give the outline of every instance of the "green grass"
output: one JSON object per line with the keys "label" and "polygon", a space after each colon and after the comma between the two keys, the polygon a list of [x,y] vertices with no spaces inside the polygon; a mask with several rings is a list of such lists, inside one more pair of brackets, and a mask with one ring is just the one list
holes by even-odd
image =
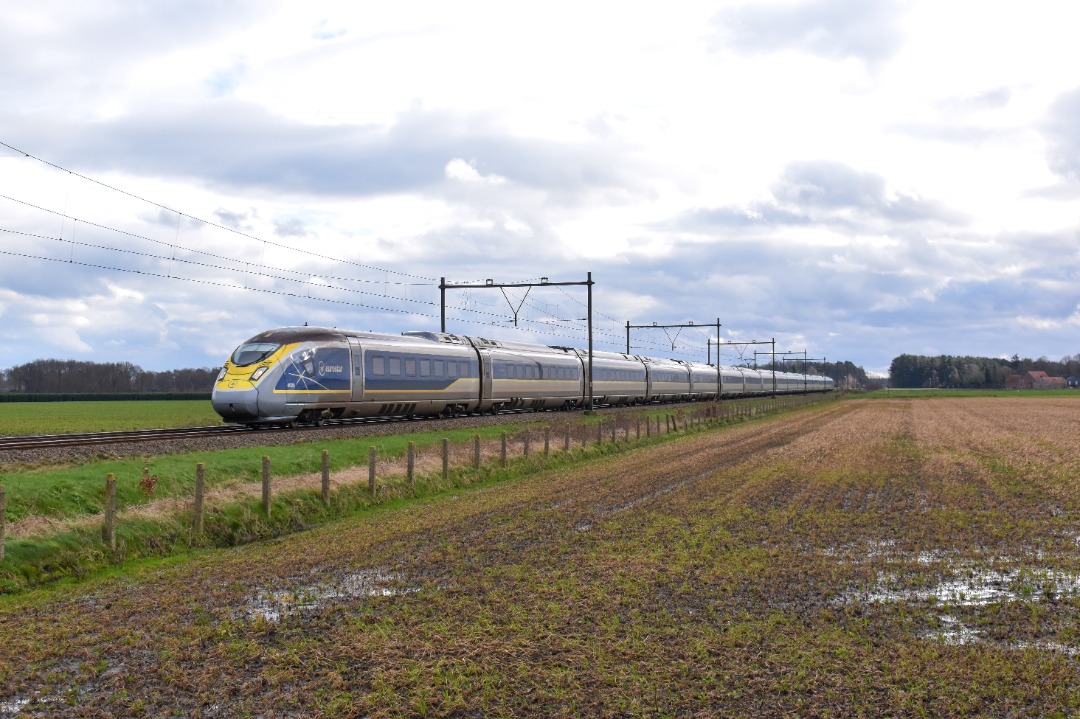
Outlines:
{"label": "green grass", "polygon": [[206,400],[161,400],[157,401],[97,401],[0,403],[0,436],[7,435],[57,434],[219,425],[221,419]]}

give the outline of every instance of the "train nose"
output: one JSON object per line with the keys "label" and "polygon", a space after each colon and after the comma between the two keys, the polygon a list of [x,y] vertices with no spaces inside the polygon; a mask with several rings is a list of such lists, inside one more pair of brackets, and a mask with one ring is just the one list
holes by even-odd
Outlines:
{"label": "train nose", "polygon": [[248,389],[215,389],[212,394],[212,407],[226,422],[244,423],[257,421],[260,417],[258,409],[258,393],[255,388]]}

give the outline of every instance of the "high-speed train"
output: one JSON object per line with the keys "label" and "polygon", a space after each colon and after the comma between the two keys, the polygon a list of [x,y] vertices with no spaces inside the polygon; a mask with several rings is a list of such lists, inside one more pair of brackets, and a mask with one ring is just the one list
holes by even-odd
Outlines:
{"label": "high-speed train", "polygon": [[[588,404],[588,351],[423,331],[395,335],[305,326],[273,329],[254,336],[234,351],[218,376],[212,394],[213,409],[227,422],[251,425],[310,423],[354,417],[448,415],[494,412],[505,409],[572,409]],[[703,400],[774,393],[773,372],[608,352],[593,352],[593,402],[601,406],[688,400]],[[776,372],[775,393],[818,392],[834,389],[832,380],[827,377]]]}

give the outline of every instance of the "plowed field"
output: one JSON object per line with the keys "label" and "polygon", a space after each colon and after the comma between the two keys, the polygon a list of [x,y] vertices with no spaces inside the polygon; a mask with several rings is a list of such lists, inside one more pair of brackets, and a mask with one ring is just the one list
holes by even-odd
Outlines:
{"label": "plowed field", "polygon": [[846,401],[706,433],[522,480],[389,507],[291,537],[70,587],[7,599],[0,605],[0,717],[63,716],[446,716],[471,717],[1078,716],[1080,693],[1080,399],[966,399]]}

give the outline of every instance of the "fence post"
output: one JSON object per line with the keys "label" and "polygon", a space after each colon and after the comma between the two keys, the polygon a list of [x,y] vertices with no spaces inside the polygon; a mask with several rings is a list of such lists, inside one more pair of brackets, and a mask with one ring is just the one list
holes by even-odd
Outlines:
{"label": "fence post", "polygon": [[479,434],[474,434],[474,468],[479,469],[481,464],[481,455],[480,438]]}
{"label": "fence post", "polygon": [[545,427],[544,440],[544,455],[548,456],[550,452],[550,446],[551,430],[550,426]]}
{"label": "fence post", "polygon": [[641,418],[639,415],[636,419],[636,439],[641,439]]}
{"label": "fence post", "polygon": [[449,438],[442,438],[442,467],[443,479],[444,481],[448,480],[449,474]]}
{"label": "fence post", "polygon": [[571,426],[568,422],[565,429],[565,451],[570,451],[571,445]]}
{"label": "fence post", "polygon": [[409,487],[412,488],[414,483],[415,455],[415,447],[414,442],[409,442],[407,449],[407,482]]}
{"label": "fence post", "polygon": [[271,491],[270,458],[264,455],[262,458],[262,501],[264,512],[268,520],[271,516]]}
{"label": "fence post", "polygon": [[602,444],[603,438],[603,420],[601,419],[597,425],[597,431],[596,444],[598,445]]}
{"label": "fence post", "polygon": [[196,538],[201,537],[204,530],[204,503],[205,481],[205,467],[203,463],[197,463],[196,467],[195,490],[193,531]]}
{"label": "fence post", "polygon": [[369,491],[372,497],[374,498],[376,494],[376,446],[369,446],[369,465],[368,469],[369,479]]}
{"label": "fence post", "polygon": [[616,443],[617,441],[618,423],[618,419],[616,418],[612,425],[611,432],[611,439],[612,443]]}
{"label": "fence post", "polygon": [[530,448],[530,435],[528,430],[526,429],[523,440],[523,456],[528,459]]}
{"label": "fence post", "polygon": [[4,486],[0,485],[0,562],[4,561],[5,551],[6,521],[6,495]]}
{"label": "fence post", "polygon": [[330,501],[329,493],[330,489],[330,480],[329,457],[328,450],[322,450],[322,458],[321,497],[325,506],[330,506]]}
{"label": "fence post", "polygon": [[115,551],[116,547],[116,495],[115,474],[108,473],[106,479],[104,514],[104,522],[102,532],[103,540],[111,551]]}
{"label": "fence post", "polygon": [[501,466],[506,469],[508,465],[507,448],[507,433],[503,431],[501,438]]}

